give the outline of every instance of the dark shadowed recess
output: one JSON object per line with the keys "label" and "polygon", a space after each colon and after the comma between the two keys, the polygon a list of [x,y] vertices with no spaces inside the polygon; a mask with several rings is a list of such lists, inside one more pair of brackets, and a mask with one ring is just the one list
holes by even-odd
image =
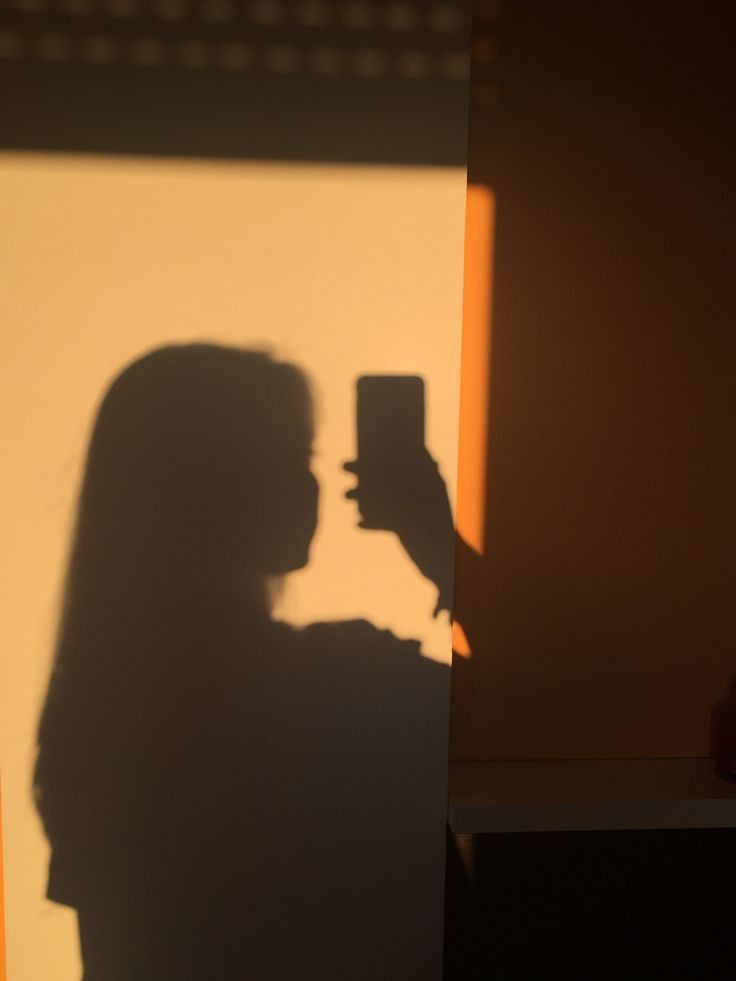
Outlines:
{"label": "dark shadowed recess", "polygon": [[548,977],[608,981],[628,979],[662,979],[680,981],[724,978],[730,971],[734,905],[728,889],[719,888],[733,877],[733,832],[729,830],[672,830],[490,835],[475,837],[475,887],[459,891],[457,879],[448,911],[445,981],[535,981]]}
{"label": "dark shadowed recess", "polygon": [[216,0],[3,0],[0,7],[0,147],[10,149],[413,165],[465,165],[466,150],[468,52],[470,20],[470,0],[395,3],[382,0],[259,0],[253,3]]}
{"label": "dark shadowed recess", "polygon": [[[473,660],[453,667],[453,748],[456,759],[473,758],[473,725],[493,732],[494,718],[485,706],[499,671],[499,651],[536,659],[543,644],[546,663],[558,665],[568,648],[545,627],[544,605],[555,589],[555,615],[581,625],[580,607],[566,577],[576,561],[587,591],[603,599],[576,636],[585,656],[577,673],[574,730],[621,708],[615,699],[588,699],[581,670],[596,682],[596,659],[607,644],[632,665],[633,684],[651,686],[653,714],[667,703],[669,685],[687,684],[689,659],[733,662],[734,421],[736,417],[733,274],[735,209],[733,3],[508,0],[503,6],[494,76],[498,97],[473,68],[471,109],[469,169],[471,180],[492,186],[497,198],[487,560],[489,642]],[[446,981],[570,979],[714,979],[729,976],[732,961],[736,830],[676,830],[488,835],[458,844],[476,856],[472,882],[454,852],[448,865]],[[529,686],[514,708],[521,727],[550,704],[549,685]],[[656,642],[668,651],[667,670],[646,677],[646,622],[657,618]],[[628,557],[646,554],[651,572],[643,586],[631,570]],[[604,585],[606,575],[617,585],[615,601]],[[688,720],[674,717],[672,734]]]}

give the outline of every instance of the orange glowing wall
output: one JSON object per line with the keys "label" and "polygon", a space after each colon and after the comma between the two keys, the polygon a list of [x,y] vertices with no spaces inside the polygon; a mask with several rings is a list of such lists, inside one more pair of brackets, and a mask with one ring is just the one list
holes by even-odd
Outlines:
{"label": "orange glowing wall", "polygon": [[6,981],[5,933],[4,883],[3,866],[2,827],[2,801],[0,796],[0,981]]}
{"label": "orange glowing wall", "polygon": [[[481,185],[469,185],[467,191],[461,363],[460,422],[458,450],[457,531],[478,555],[483,555],[487,499],[487,463],[490,379],[492,291],[494,200],[490,189]],[[459,622],[455,621],[453,627],[453,647],[455,655],[465,658],[473,656],[470,645]],[[456,594],[465,590],[478,596],[478,583],[471,582],[462,566],[456,566]]]}
{"label": "orange glowing wall", "polygon": [[463,326],[461,369],[462,377],[460,416],[457,523],[459,532],[478,554],[484,551],[486,485],[486,456],[488,433],[488,406],[490,375],[494,198],[491,190],[481,185],[470,185],[468,189],[466,219]]}

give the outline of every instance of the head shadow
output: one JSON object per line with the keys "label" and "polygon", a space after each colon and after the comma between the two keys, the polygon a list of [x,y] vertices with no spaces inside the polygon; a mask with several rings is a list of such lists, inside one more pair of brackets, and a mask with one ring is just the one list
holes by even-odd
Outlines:
{"label": "head shadow", "polygon": [[306,378],[296,367],[274,361],[269,354],[203,344],[159,348],[129,365],[110,386],[99,410],[89,449],[79,507],[69,590],[106,578],[113,589],[165,590],[170,587],[215,591],[237,584],[256,587],[266,576],[286,573],[305,565],[316,525],[317,487],[309,468],[313,427],[311,396]]}

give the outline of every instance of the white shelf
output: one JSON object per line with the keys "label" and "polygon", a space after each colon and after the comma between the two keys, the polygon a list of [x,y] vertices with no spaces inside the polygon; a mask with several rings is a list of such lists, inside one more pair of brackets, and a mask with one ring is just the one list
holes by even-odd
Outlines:
{"label": "white shelf", "polygon": [[714,774],[712,759],[636,759],[632,760],[608,760],[455,762],[450,765],[449,796],[449,823],[455,834],[561,831],[736,827],[736,785],[721,780]]}

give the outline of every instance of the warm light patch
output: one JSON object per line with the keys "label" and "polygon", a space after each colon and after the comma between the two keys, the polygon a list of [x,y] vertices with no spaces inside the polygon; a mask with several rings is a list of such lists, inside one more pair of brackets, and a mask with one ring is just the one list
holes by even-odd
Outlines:
{"label": "warm light patch", "polygon": [[489,384],[490,380],[491,306],[493,248],[494,196],[487,187],[472,184],[468,189],[465,243],[464,296],[462,338],[457,522],[459,532],[473,549],[482,554],[484,547]]}
{"label": "warm light patch", "polygon": [[[469,185],[467,195],[466,218],[460,407],[457,514],[458,533],[479,555],[484,552],[490,381],[493,253],[494,237],[495,199],[491,189],[481,185]],[[467,658],[471,653],[467,639],[456,621],[453,631],[453,648],[455,653]],[[470,586],[462,580],[462,570],[457,570],[455,587],[456,592]]]}
{"label": "warm light patch", "polygon": [[2,837],[2,810],[1,787],[0,790],[0,981],[6,981],[5,933],[4,922],[5,922],[4,909],[4,889]]}
{"label": "warm light patch", "polygon": [[[319,452],[312,465],[321,485],[320,516],[308,566],[290,576],[275,613],[294,624],[364,620],[401,638],[420,641],[424,656],[446,665],[451,659],[447,618],[432,618],[437,590],[414,566],[392,533],[361,530],[354,503],[343,496],[350,483],[342,467],[356,452],[355,379],[366,374],[418,375],[426,381],[426,444],[445,479],[454,505],[458,422],[458,332],[466,177],[464,168],[353,166],[0,153],[0,186],[4,223],[0,244],[3,320],[8,326],[1,388],[11,424],[3,430],[4,457],[15,462],[1,488],[5,572],[0,578],[1,650],[9,652],[0,723],[4,801],[8,976],[68,981],[81,977],[75,912],[45,899],[49,852],[29,793],[39,712],[48,681],[61,589],[89,432],[99,401],[123,366],[152,348],[195,341],[275,351],[276,357],[298,364],[310,378],[318,404]],[[429,865],[426,892],[442,886],[443,868]],[[437,799],[438,828],[443,829],[446,799]]]}

